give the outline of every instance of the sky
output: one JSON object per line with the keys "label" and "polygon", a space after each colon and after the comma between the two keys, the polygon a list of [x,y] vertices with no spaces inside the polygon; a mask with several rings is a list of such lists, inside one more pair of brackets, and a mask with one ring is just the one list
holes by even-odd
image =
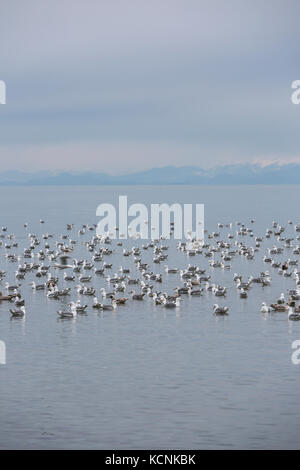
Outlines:
{"label": "sky", "polygon": [[7,90],[6,105],[0,105],[0,170],[42,170],[99,171],[118,174],[170,165],[194,165],[205,168],[234,163],[258,163],[300,161],[300,105],[291,104],[292,82],[300,78],[299,60],[300,16],[300,0],[117,0],[26,0],[0,0],[0,79],[5,81]]}

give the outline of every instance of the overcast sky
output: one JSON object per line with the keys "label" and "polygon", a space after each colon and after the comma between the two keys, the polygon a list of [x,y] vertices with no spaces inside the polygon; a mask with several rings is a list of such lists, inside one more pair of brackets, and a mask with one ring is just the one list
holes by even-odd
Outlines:
{"label": "overcast sky", "polygon": [[0,147],[1,169],[37,170],[44,169],[90,170],[120,173],[166,165],[195,165],[206,168],[217,165],[238,162],[300,161],[300,107],[291,103],[291,82],[300,78],[299,56],[300,52],[300,0],[88,0],[0,0],[0,78],[7,83],[7,105],[0,105]]}

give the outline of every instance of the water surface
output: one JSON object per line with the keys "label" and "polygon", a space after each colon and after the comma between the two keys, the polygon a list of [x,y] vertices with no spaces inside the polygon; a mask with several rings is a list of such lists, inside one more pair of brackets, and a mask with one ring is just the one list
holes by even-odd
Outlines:
{"label": "water surface", "polygon": [[[278,241],[265,241],[253,262],[235,257],[230,271],[208,268],[208,259],[200,255],[190,258],[170,248],[168,266],[186,267],[189,263],[205,267],[215,282],[228,286],[228,295],[224,303],[230,307],[230,314],[226,319],[212,316],[212,305],[217,300],[208,293],[199,298],[184,298],[181,308],[169,311],[153,304],[149,297],[142,303],[132,302],[116,311],[99,314],[89,308],[87,316],[79,316],[73,321],[58,321],[56,309],[65,306],[67,300],[60,301],[48,300],[42,292],[33,293],[28,283],[35,278],[34,272],[28,274],[20,289],[27,302],[26,320],[11,320],[5,301],[0,306],[0,339],[7,343],[7,364],[0,367],[0,448],[76,449],[103,448],[129,449],[150,448],[171,449],[274,448],[299,448],[300,412],[299,397],[300,367],[291,363],[291,343],[300,337],[300,323],[288,323],[286,314],[263,316],[260,312],[261,301],[269,303],[295,284],[293,280],[283,278],[261,260],[267,247]],[[23,224],[29,222],[28,233],[66,233],[66,223],[76,223],[71,237],[77,239],[77,228],[83,223],[97,223],[96,208],[102,201],[117,204],[118,194],[127,194],[130,202],[154,203],[158,202],[205,203],[205,228],[217,231],[216,224],[240,221],[250,226],[250,219],[255,218],[254,234],[263,235],[274,219],[287,227],[286,231],[296,238],[293,226],[287,226],[287,221],[300,222],[299,206],[300,186],[172,187],[36,187],[0,188],[0,224],[8,226],[8,233],[15,233],[19,246],[16,252],[21,254],[28,241]],[[234,272],[257,275],[265,269],[271,270],[272,286],[264,289],[254,285],[247,300],[240,299],[232,281]],[[14,272],[17,266],[3,257],[6,251],[3,246],[0,250],[0,268],[8,273],[1,286],[4,291],[4,281],[14,282]],[[135,266],[131,259],[120,256],[120,249],[105,261],[113,262],[115,272],[120,265],[129,264],[135,274]],[[179,275],[165,275],[161,290],[170,292],[180,282]],[[79,241],[78,253],[83,257],[91,256]],[[93,283],[97,289],[107,285],[103,277]],[[143,252],[143,259],[151,264],[152,251]],[[254,240],[243,236],[243,242],[254,246]],[[154,272],[163,272],[163,266],[154,265]],[[286,252],[280,259],[296,256]],[[81,240],[87,240],[93,233],[87,233]],[[39,218],[45,218],[46,224],[40,225]],[[90,304],[92,299],[84,298]]]}

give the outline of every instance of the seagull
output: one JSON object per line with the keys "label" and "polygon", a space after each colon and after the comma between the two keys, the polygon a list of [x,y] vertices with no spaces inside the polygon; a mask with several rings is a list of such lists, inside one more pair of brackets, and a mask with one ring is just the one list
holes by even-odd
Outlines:
{"label": "seagull", "polygon": [[189,295],[194,296],[199,296],[201,295],[203,290],[202,288],[200,289],[192,290],[192,288],[189,288]]}
{"label": "seagull", "polygon": [[93,308],[97,309],[101,309],[102,308],[102,304],[99,302],[97,297],[94,297],[93,300]]}
{"label": "seagull", "polygon": [[238,279],[236,283],[236,287],[241,290],[242,289],[244,290],[248,290],[250,287],[252,280],[251,278],[248,282],[242,282]]}
{"label": "seagull", "polygon": [[226,289],[225,287],[217,286],[218,287],[214,287],[212,291],[213,292],[215,296],[226,296]]}
{"label": "seagull", "polygon": [[136,294],[134,290],[132,290],[131,292],[130,290],[131,298],[134,300],[141,300],[139,301],[143,300],[143,299],[145,295],[145,293]]}
{"label": "seagull", "polygon": [[180,305],[180,299],[179,297],[174,301],[168,301],[168,300],[164,298],[162,301],[163,306],[166,308],[172,308],[179,307]]}
{"label": "seagull", "polygon": [[94,268],[94,271],[96,275],[103,275],[104,273],[104,268]]}
{"label": "seagull", "polygon": [[292,311],[292,308],[290,308],[288,314],[288,320],[295,321],[299,321],[300,319],[300,313],[296,313]]}
{"label": "seagull", "polygon": [[283,312],[287,311],[290,308],[286,305],[282,304],[272,304],[270,305],[271,307],[274,311]]}
{"label": "seagull", "polygon": [[10,294],[5,296],[5,295],[2,294],[2,292],[0,292],[0,301],[4,301],[3,300],[7,301],[11,301],[15,296],[14,294]]}
{"label": "seagull", "polygon": [[5,284],[5,288],[9,291],[13,291],[18,289],[19,286],[20,288],[20,284],[16,285],[9,285],[9,284],[7,281]]}
{"label": "seagull", "polygon": [[76,302],[71,302],[69,305],[71,308],[72,311],[73,309],[78,313],[85,313],[86,310],[88,306],[87,304],[85,305],[81,305],[80,299],[75,303]]}
{"label": "seagull", "polygon": [[265,277],[261,279],[261,283],[262,287],[270,286],[271,285],[271,281],[269,277]]}
{"label": "seagull", "polygon": [[97,297],[94,297],[94,299],[93,308],[101,310],[115,310],[117,305],[115,301],[113,299],[111,304],[103,304],[98,301]]}
{"label": "seagull", "polygon": [[216,315],[228,315],[228,307],[219,307],[218,304],[214,304],[213,307],[213,313]]}
{"label": "seagull", "polygon": [[20,298],[21,299],[17,298],[14,303],[16,307],[21,307],[25,305],[25,300]]}
{"label": "seagull", "polygon": [[36,285],[36,284],[33,280],[30,284],[32,287],[32,289],[37,290],[44,290],[46,288],[46,284],[42,284]]}
{"label": "seagull", "polygon": [[115,300],[114,302],[113,299],[111,304],[102,304],[102,310],[114,310],[116,309],[116,305]]}
{"label": "seagull", "polygon": [[94,296],[95,292],[95,289],[92,287],[83,287],[83,290],[78,293],[81,293],[82,295],[93,296]]}
{"label": "seagull", "polygon": [[47,296],[49,298],[55,298],[55,299],[59,297],[59,291],[56,285],[55,287],[48,291]]}
{"label": "seagull", "polygon": [[281,293],[280,297],[277,301],[277,304],[284,304],[285,302],[284,293]]}
{"label": "seagull", "polygon": [[261,310],[259,310],[263,313],[267,313],[270,312],[270,306],[269,308],[265,302],[263,302],[261,306]]}
{"label": "seagull", "polygon": [[100,288],[100,292],[102,296],[102,297],[106,298],[107,297],[111,297],[115,295],[115,292],[106,292],[105,288]]}
{"label": "seagull", "polygon": [[242,288],[240,291],[240,298],[247,298],[248,296],[247,292]]}
{"label": "seagull", "polygon": [[124,297],[120,298],[117,298],[113,297],[112,299],[118,306],[119,304],[124,305],[128,300],[129,299]]}
{"label": "seagull", "polygon": [[78,279],[79,279],[80,282],[90,282],[91,280],[91,276],[86,276],[80,275]]}
{"label": "seagull", "polygon": [[24,279],[25,275],[25,274],[24,272],[16,271],[15,274],[15,278],[18,279]]}
{"label": "seagull", "polygon": [[57,315],[58,314],[60,318],[75,318],[77,315],[76,309],[72,307],[70,311],[63,311],[61,310],[57,311]]}
{"label": "seagull", "polygon": [[21,318],[19,317],[24,317],[26,312],[25,310],[25,306],[21,306],[21,308],[19,309],[11,309],[9,310],[11,314],[12,317],[16,317]]}
{"label": "seagull", "polygon": [[178,268],[169,268],[166,264],[165,269],[165,270],[168,274],[173,273],[174,273],[174,274],[178,272]]}

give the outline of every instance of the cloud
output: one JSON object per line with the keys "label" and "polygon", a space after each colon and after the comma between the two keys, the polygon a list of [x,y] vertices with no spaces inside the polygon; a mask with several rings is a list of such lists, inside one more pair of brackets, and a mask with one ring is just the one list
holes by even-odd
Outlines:
{"label": "cloud", "polygon": [[116,166],[122,169],[169,163],[196,164],[203,166],[242,160],[279,158],[283,161],[297,155],[300,118],[300,107],[290,104],[291,82],[298,78],[297,55],[298,21],[300,10],[300,2],[274,0],[249,2],[240,0],[219,1],[139,0],[91,1],[57,0],[41,2],[30,0],[23,5],[16,0],[1,3],[0,40],[5,46],[0,51],[1,74],[7,85],[7,105],[0,107],[0,156],[2,165],[27,166],[48,164],[54,167],[70,169],[84,165],[99,169],[99,155],[109,155],[105,162],[108,171],[115,171]]}

